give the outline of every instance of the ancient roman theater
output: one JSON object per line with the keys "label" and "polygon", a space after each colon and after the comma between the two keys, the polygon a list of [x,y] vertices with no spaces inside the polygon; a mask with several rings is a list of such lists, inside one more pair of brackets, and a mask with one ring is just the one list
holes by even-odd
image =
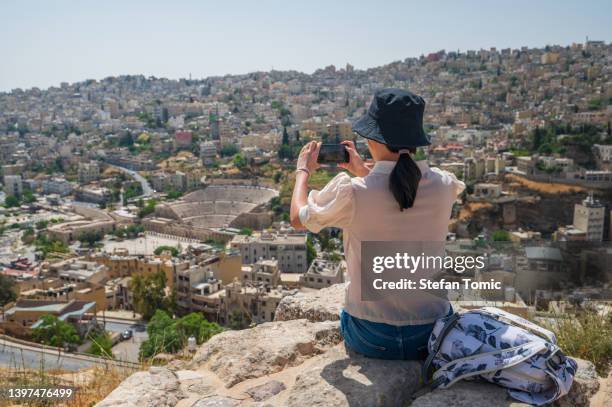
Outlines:
{"label": "ancient roman theater", "polygon": [[205,240],[211,238],[225,241],[230,239],[234,234],[231,229],[249,228],[256,229],[261,229],[269,226],[272,221],[272,215],[267,205],[271,199],[279,195],[278,191],[263,186],[236,184],[228,185],[210,185],[203,189],[187,194],[177,201],[157,204],[154,216],[144,220],[145,229],[152,231]]}

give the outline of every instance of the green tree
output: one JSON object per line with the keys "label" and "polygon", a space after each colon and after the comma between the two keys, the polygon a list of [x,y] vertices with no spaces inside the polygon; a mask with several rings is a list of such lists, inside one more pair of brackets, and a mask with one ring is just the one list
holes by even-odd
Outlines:
{"label": "green tree", "polygon": [[0,306],[3,306],[7,304],[16,300],[17,296],[15,289],[15,285],[14,281],[10,278],[0,273]]}
{"label": "green tree", "polygon": [[198,344],[204,343],[214,335],[223,331],[223,328],[217,324],[207,320],[199,313],[191,313],[180,318],[176,319],[172,319],[167,312],[161,310],[157,310],[151,319],[147,327],[148,339],[141,344],[140,353],[141,358],[149,358],[160,352],[175,353],[182,349],[187,343],[189,337],[194,336]]}
{"label": "green tree", "polygon": [[27,203],[31,203],[35,202],[36,199],[33,194],[31,190],[25,190],[23,193],[23,202]]}
{"label": "green tree", "polygon": [[221,332],[222,328],[218,324],[210,322],[204,318],[202,314],[198,313],[191,313],[178,319],[174,325],[183,343],[186,344],[189,337],[191,336],[195,337],[198,344],[205,342],[217,333]]}
{"label": "green tree", "polygon": [[307,241],[307,262],[309,266],[314,260],[317,256],[317,253],[313,243],[312,239],[309,235]]}
{"label": "green tree", "polygon": [[165,251],[170,251],[173,257],[175,257],[179,255],[179,251],[177,247],[165,245],[161,245],[163,246],[158,246],[154,251],[155,256],[156,255],[160,255]]}
{"label": "green tree", "polygon": [[293,160],[294,158],[294,151],[292,147],[286,144],[282,144],[279,149],[278,152],[278,156],[280,159],[284,159]]}
{"label": "green tree", "polygon": [[234,158],[233,163],[237,168],[242,169],[246,167],[247,163],[246,159],[241,154],[237,154]]}
{"label": "green tree", "polygon": [[68,344],[81,344],[81,339],[72,325],[60,319],[53,315],[48,314],[41,317],[41,324],[32,330],[32,337],[37,342],[51,346],[62,347]]}
{"label": "green tree", "polygon": [[183,192],[175,190],[171,190],[166,193],[168,199],[177,199],[181,197]]}
{"label": "green tree", "polygon": [[178,332],[174,329],[166,329],[159,333],[160,334],[149,335],[148,339],[141,344],[139,353],[141,359],[152,357],[159,353],[176,353],[183,347]]}
{"label": "green tree", "polygon": [[62,241],[55,239],[49,239],[45,234],[39,233],[35,239],[34,244],[37,249],[42,252],[42,257],[45,258],[51,253],[69,253],[69,246]]}
{"label": "green tree", "polygon": [[245,227],[246,228],[242,228],[239,233],[241,235],[251,236],[253,232],[253,230],[249,228]]}
{"label": "green tree", "polygon": [[172,296],[166,297],[166,273],[161,270],[157,272],[144,274],[138,274],[133,276],[129,286],[133,296],[134,310],[140,314],[146,320],[150,320],[157,310],[172,310],[174,307]]}
{"label": "green tree", "polygon": [[502,242],[506,242],[511,240],[510,235],[507,231],[503,230],[496,230],[492,235],[492,239],[493,241]]}
{"label": "green tree", "polygon": [[112,342],[108,334],[106,332],[88,337],[93,342],[88,352],[94,355],[107,358],[113,358],[112,347]]}
{"label": "green tree", "polygon": [[14,195],[7,195],[5,199],[5,207],[8,208],[17,207],[20,205],[20,201],[18,197]]}
{"label": "green tree", "polygon": [[48,226],[49,222],[48,220],[42,220],[37,222],[36,222],[35,226],[37,230],[41,230],[46,228]]}
{"label": "green tree", "polygon": [[96,231],[87,231],[82,233],[78,236],[78,240],[80,241],[82,245],[86,245],[88,247],[93,248],[96,244],[102,240],[104,236],[102,232]]}
{"label": "green tree", "polygon": [[220,155],[223,157],[229,157],[233,156],[239,152],[238,148],[235,144],[231,144],[227,143],[228,144],[223,144],[223,145],[220,151]]}
{"label": "green tree", "polygon": [[149,199],[142,207],[138,212],[138,217],[142,218],[154,212],[157,201],[154,199]]}
{"label": "green tree", "polygon": [[276,171],[273,177],[273,179],[275,184],[281,183],[280,182],[282,178],[283,174],[281,171]]}

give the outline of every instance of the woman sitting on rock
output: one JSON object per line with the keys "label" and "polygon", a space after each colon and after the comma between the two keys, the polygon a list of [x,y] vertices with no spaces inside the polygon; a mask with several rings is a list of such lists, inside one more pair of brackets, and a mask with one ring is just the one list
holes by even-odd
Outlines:
{"label": "woman sitting on rock", "polygon": [[321,191],[313,190],[308,195],[308,177],[320,167],[317,162],[320,144],[312,141],[303,147],[297,162],[296,180],[291,205],[291,224],[296,228],[305,228],[315,233],[326,227],[337,227],[343,230],[344,249],[348,270],[348,280],[345,302],[341,317],[341,331],[347,346],[358,353],[375,358],[416,360],[424,357],[429,336],[437,319],[453,312],[447,298],[431,296],[425,301],[406,300],[412,293],[405,293],[402,301],[396,296],[385,296],[376,301],[363,301],[361,293],[361,244],[366,241],[431,242],[445,242],[453,203],[466,186],[451,174],[428,166],[427,161],[415,161],[412,157],[418,147],[431,144],[429,136],[423,131],[422,120],[425,103],[422,98],[412,93],[398,89],[384,89],[376,93],[366,114],[353,124],[353,131],[366,139],[374,164],[366,165],[350,140],[343,142],[349,154],[349,163],[339,165],[352,174],[352,178],[345,172],[338,174]]}

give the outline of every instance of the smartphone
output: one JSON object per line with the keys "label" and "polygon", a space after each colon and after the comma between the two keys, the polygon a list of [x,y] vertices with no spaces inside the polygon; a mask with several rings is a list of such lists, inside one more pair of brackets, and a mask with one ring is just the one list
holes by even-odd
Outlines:
{"label": "smartphone", "polygon": [[335,165],[341,163],[349,163],[349,154],[344,144],[321,144],[318,157],[317,162],[322,165]]}

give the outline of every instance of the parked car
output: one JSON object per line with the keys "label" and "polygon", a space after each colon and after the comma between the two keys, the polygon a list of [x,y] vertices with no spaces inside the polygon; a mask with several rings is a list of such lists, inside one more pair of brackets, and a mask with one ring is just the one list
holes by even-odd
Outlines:
{"label": "parked car", "polygon": [[132,338],[133,336],[133,331],[131,330],[126,330],[122,332],[121,337],[122,340],[127,340]]}

